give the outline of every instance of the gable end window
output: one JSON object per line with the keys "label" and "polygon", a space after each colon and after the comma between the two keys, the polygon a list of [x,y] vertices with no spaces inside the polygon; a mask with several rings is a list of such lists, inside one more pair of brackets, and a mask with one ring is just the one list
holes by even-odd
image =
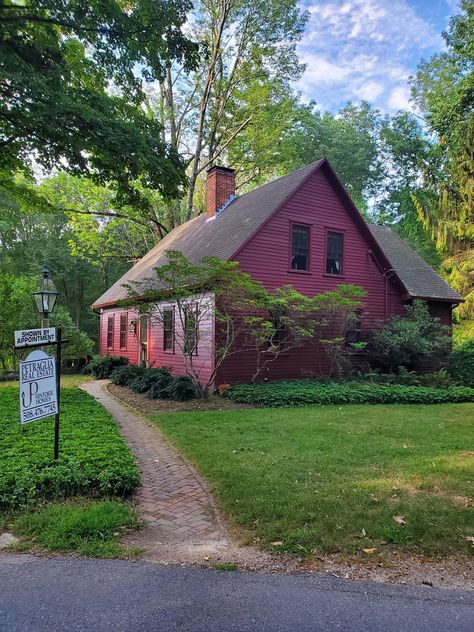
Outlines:
{"label": "gable end window", "polygon": [[174,351],[174,310],[171,308],[166,308],[163,312],[163,351]]}
{"label": "gable end window", "polygon": [[112,315],[108,317],[107,324],[107,348],[113,348],[114,340],[114,316]]}
{"label": "gable end window", "polygon": [[309,271],[309,255],[310,233],[310,226],[291,224],[291,269],[294,270]]}
{"label": "gable end window", "polygon": [[327,234],[326,257],[326,274],[342,275],[343,271],[343,234],[338,232],[328,231]]}
{"label": "gable end window", "polygon": [[125,349],[127,345],[127,322],[128,320],[127,313],[120,315],[120,347],[121,349]]}

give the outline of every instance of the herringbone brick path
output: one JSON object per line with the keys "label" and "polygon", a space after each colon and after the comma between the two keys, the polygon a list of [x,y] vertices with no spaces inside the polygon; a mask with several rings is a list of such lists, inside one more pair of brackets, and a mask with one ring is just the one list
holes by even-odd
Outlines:
{"label": "herringbone brick path", "polygon": [[172,536],[181,539],[187,538],[212,539],[222,535],[211,497],[198,477],[178,453],[168,444],[159,430],[138,413],[121,403],[106,391],[107,381],[84,382],[81,387],[105,407],[118,423],[121,432],[134,455],[141,472],[142,484],[137,494],[140,512],[143,519],[156,525]]}

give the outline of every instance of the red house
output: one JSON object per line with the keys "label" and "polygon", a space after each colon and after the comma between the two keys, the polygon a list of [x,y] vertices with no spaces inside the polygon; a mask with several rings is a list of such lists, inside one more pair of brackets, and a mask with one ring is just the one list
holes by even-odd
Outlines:
{"label": "red house", "polygon": [[[124,285],[152,277],[155,268],[167,262],[166,250],[179,250],[193,262],[210,255],[239,262],[240,269],[250,274],[270,289],[290,284],[303,294],[310,295],[333,289],[340,283],[360,285],[367,291],[360,324],[362,333],[367,333],[379,322],[397,314],[404,314],[404,306],[416,297],[426,300],[432,313],[450,326],[452,321],[452,310],[462,299],[410,246],[387,227],[366,223],[339,180],[327,159],[322,159],[243,195],[235,196],[235,172],[230,168],[214,166],[207,173],[207,212],[174,229],[91,306],[100,312],[100,354],[127,356],[132,363],[145,362],[149,365],[172,367],[175,376],[185,373],[181,354],[175,352],[173,306],[169,305],[169,318],[159,324],[133,311],[118,307],[116,303],[128,297]],[[297,378],[307,371],[325,373],[329,360],[309,345],[284,354],[269,366],[266,379]],[[215,384],[249,381],[256,367],[251,353],[243,352],[227,358],[218,369]],[[206,382],[213,368],[215,331],[214,324],[211,318],[201,323],[196,360],[200,366],[202,380]]]}

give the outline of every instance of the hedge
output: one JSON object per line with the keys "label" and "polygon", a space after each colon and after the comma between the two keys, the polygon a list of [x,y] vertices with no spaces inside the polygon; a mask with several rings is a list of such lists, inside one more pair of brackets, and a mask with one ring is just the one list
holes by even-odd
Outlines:
{"label": "hedge", "polygon": [[196,390],[190,378],[186,376],[172,376],[170,368],[151,368],[139,367],[131,365],[117,367],[111,374],[111,382],[116,385],[126,386],[135,392],[144,394],[151,399],[163,399],[181,401],[189,400],[196,397]]}
{"label": "hedge", "polygon": [[334,383],[323,384],[312,380],[294,380],[248,385],[237,385],[233,386],[225,392],[225,396],[230,398],[235,402],[267,407],[298,406],[321,404],[431,404],[466,402],[474,402],[474,389],[467,387],[458,387],[438,388],[418,386],[371,384],[353,382],[344,384]]}
{"label": "hedge", "polygon": [[53,460],[53,434],[54,420],[45,418],[20,427],[18,409],[18,387],[7,387],[0,388],[0,509],[12,509],[16,507],[30,505],[46,499],[61,499],[76,495],[95,497],[110,496],[124,496],[132,492],[140,483],[139,473],[132,456],[122,439],[112,418],[92,397],[77,389],[62,389],[62,405],[60,447],[60,457],[58,463]]}
{"label": "hedge", "polygon": [[450,358],[448,368],[450,374],[455,381],[466,386],[474,387],[474,339],[463,343],[456,347],[453,351]]}

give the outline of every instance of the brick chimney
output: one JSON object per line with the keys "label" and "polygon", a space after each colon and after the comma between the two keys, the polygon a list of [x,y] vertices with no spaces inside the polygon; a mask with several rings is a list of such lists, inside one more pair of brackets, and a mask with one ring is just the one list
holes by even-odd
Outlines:
{"label": "brick chimney", "polygon": [[221,209],[231,196],[235,196],[235,170],[231,168],[220,166],[213,166],[207,172],[206,197],[206,212],[208,220],[215,217],[216,213]]}

